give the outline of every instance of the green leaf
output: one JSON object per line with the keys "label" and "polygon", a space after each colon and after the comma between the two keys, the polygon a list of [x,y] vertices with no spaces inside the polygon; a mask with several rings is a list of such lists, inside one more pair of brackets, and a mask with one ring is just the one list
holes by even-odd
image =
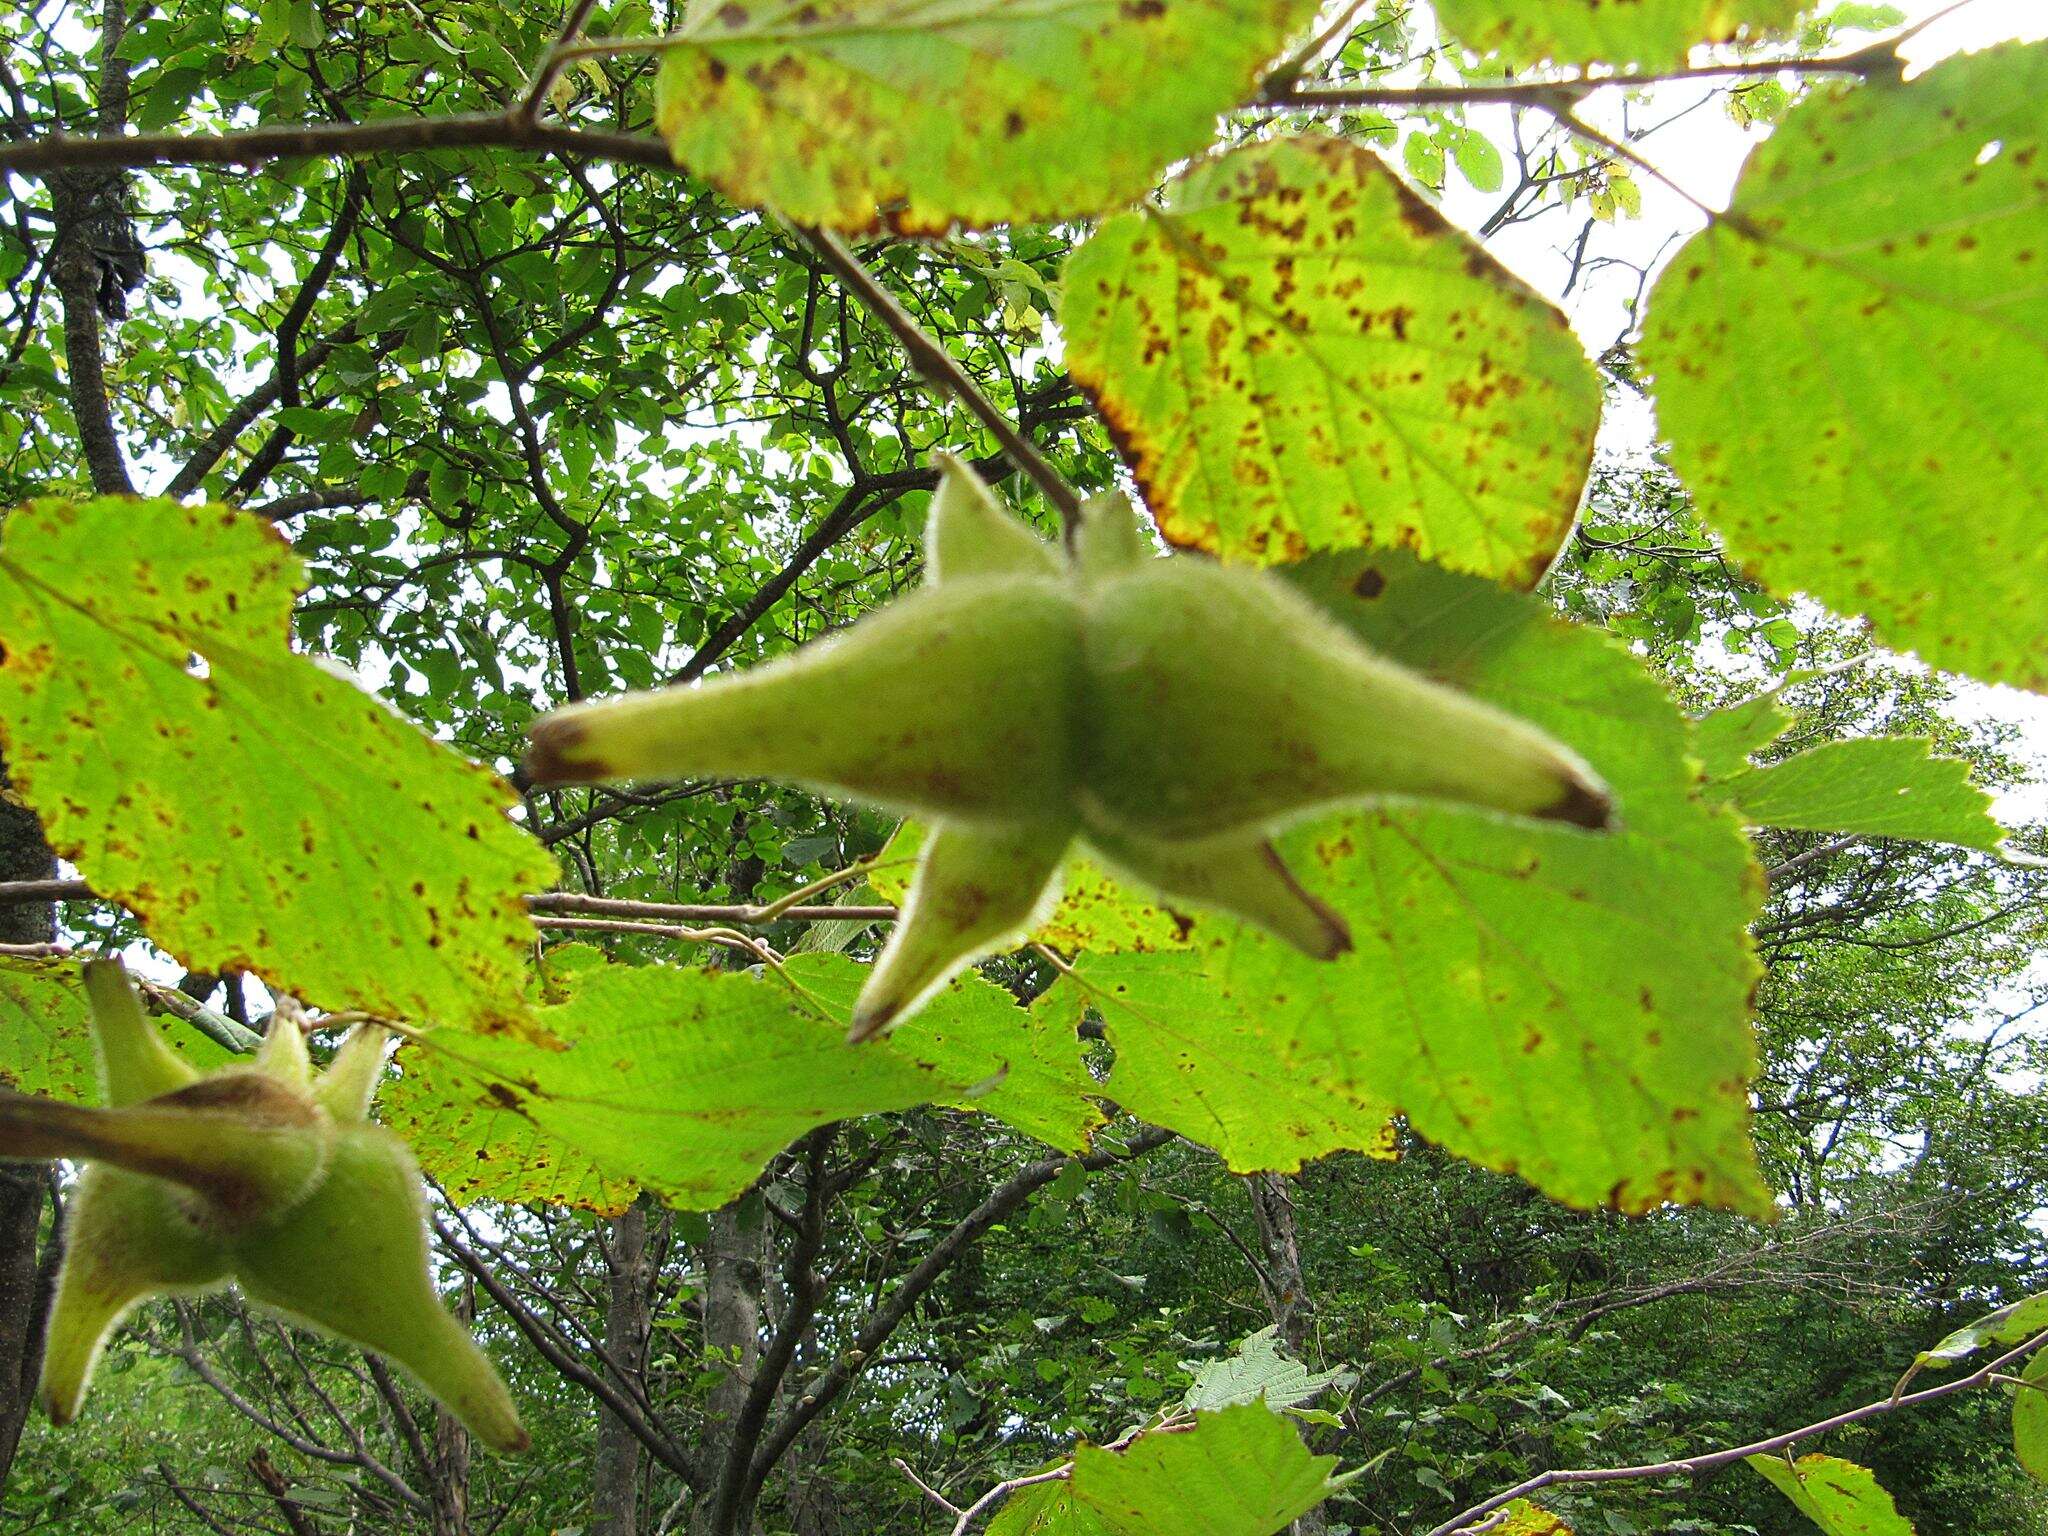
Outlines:
{"label": "green leaf", "polygon": [[1800,0],[1638,0],[1618,5],[1609,0],[1548,0],[1540,5],[1526,0],[1436,0],[1436,12],[1446,30],[1481,52],[1499,54],[1510,67],[1521,68],[1546,60],[1572,65],[1590,62],[1680,64],[1695,44],[1727,41],[1745,28],[1751,33],[1787,28],[1801,8]]}
{"label": "green leaf", "polygon": [[[1163,907],[1123,890],[1093,860],[1070,854],[1063,869],[1060,900],[1045,921],[1033,931],[1033,939],[1069,951],[1147,950],[1179,947],[1186,939],[1188,923]],[[913,820],[902,823],[878,858],[885,864],[872,875],[870,884],[883,899],[900,904],[906,896],[911,865],[894,861],[914,859],[921,847],[926,830]]]}
{"label": "green leaf", "polygon": [[1957,844],[1996,852],[2002,847],[2005,831],[1990,815],[1991,798],[1971,781],[1969,765],[1961,759],[1934,757],[1932,742],[1909,738],[1864,738],[1827,742],[1770,765],[1741,772],[1716,787],[1749,824]]}
{"label": "green leaf", "polygon": [[1601,406],[1595,369],[1559,313],[1408,190],[1373,153],[1334,139],[1293,139],[1251,146],[1203,163],[1175,185],[1168,207],[1113,218],[1068,263],[1061,309],[1069,367],[1108,420],[1168,540],[1228,557],[1278,563],[1317,550],[1372,544],[1407,546],[1452,566],[1528,585],[1547,567],[1575,514]]}
{"label": "green leaf", "polygon": [[1110,1536],[1110,1528],[1084,1503],[1079,1501],[1067,1481],[1055,1481],[1022,1489],[1007,1500],[987,1528],[986,1536]]}
{"label": "green leaf", "polygon": [[2015,1394],[2013,1428],[2015,1451],[2022,1465],[2036,1481],[2048,1482],[2048,1349],[2034,1354],[2022,1375],[2022,1380],[2030,1385],[2018,1389]]}
{"label": "green leaf", "polygon": [[1667,1200],[1719,1204],[1762,1215],[1772,1208],[1748,1143],[1747,1084],[1754,1067],[1747,1001],[1757,970],[1747,933],[1763,886],[1735,820],[1700,797],[1687,723],[1643,665],[1607,637],[1554,620],[1535,602],[1392,552],[1314,560],[1289,573],[1299,587],[1381,652],[1518,713],[1582,752],[1615,790],[1622,830],[1604,835],[1453,810],[1396,805],[1296,829],[1281,841],[1290,865],[1349,921],[1356,949],[1335,962],[1313,962],[1231,921],[1197,917],[1188,953],[1084,956],[1078,972],[1103,1014],[1118,1057],[1106,1091],[1129,1111],[1215,1147],[1233,1169],[1290,1168],[1333,1149],[1373,1146],[1393,1109],[1445,1148],[1490,1167],[1513,1170],[1560,1201],[1641,1211]]}
{"label": "green leaf", "polygon": [[[1089,1096],[1101,1089],[1087,1069],[1072,1019],[1020,1008],[1008,993],[972,973],[960,978],[890,1033],[886,1046],[893,1054],[931,1065],[948,1082],[972,1085],[968,1095],[939,1101],[989,1115],[1060,1150],[1079,1154],[1087,1149],[1092,1131],[1107,1118]],[[792,957],[786,972],[839,1018],[848,1018],[869,969],[836,955],[814,954]]]}
{"label": "green leaf", "polygon": [[1791,1464],[1780,1456],[1754,1455],[1747,1458],[1748,1464],[1787,1496],[1795,1506],[1828,1536],[1913,1536],[1913,1526],[1898,1513],[1890,1495],[1878,1484],[1870,1470],[1836,1457],[1812,1453]]}
{"label": "green leaf", "polygon": [[1142,196],[1165,166],[1209,144],[1218,114],[1249,97],[1267,65],[1316,14],[1310,0],[972,0],[939,8],[899,0],[736,0],[697,11],[663,59],[656,82],[656,119],[677,160],[741,203],[776,208],[793,219],[845,229],[935,234],[952,227],[1047,221],[1094,214]]}
{"label": "green leaf", "polygon": [[403,721],[379,701],[288,648],[290,608],[301,578],[298,560],[265,520],[219,508],[112,497],[81,502],[34,501],[8,515],[0,548],[0,734],[15,787],[42,819],[53,846],[105,895],[132,908],[157,944],[199,970],[251,970],[312,1004],[434,1024],[498,1027],[517,1020],[532,928],[520,898],[556,878],[551,859],[507,819],[508,787]]}
{"label": "green leaf", "polygon": [[1909,84],[1885,79],[1820,95],[1794,112],[1752,158],[1729,212],[1677,256],[1658,284],[1643,348],[1676,464],[1737,560],[1779,590],[1804,590],[1846,613],[1868,613],[1890,641],[1941,667],[2038,687],[2048,683],[2048,488],[2039,471],[2039,444],[2048,438],[2048,290],[2041,162],[2048,153],[2048,46],[2010,46],[1952,59]]}
{"label": "green leaf", "polygon": [[621,1210],[638,1185],[681,1207],[713,1210],[743,1192],[775,1153],[819,1124],[956,1096],[964,1085],[886,1043],[848,1046],[845,1019],[786,983],[737,972],[607,966],[576,970],[558,980],[565,1000],[535,1010],[535,1022],[553,1037],[436,1035],[401,1052],[402,1077],[384,1094],[385,1119],[414,1146],[424,1168],[458,1203],[489,1199]]}
{"label": "green leaf", "polygon": [[[83,990],[80,967],[71,960],[0,957],[0,1086],[69,1102],[91,1104],[103,1102],[95,1081],[96,1070],[90,1032],[90,1010]],[[163,1018],[156,1022],[169,1044],[202,1071],[212,1071],[236,1058],[183,1020]]]}
{"label": "green leaf", "polygon": [[1089,1505],[1116,1536],[1270,1536],[1341,1488],[1345,1479],[1332,1479],[1336,1458],[1310,1456],[1291,1421],[1258,1404],[1244,1404],[1212,1414],[1199,1414],[1191,1431],[1146,1434],[1121,1452],[1085,1445],[1076,1454],[1071,1483],[1075,1498]]}
{"label": "green leaf", "polygon": [[1270,1326],[1242,1339],[1234,1355],[1204,1364],[1194,1370],[1192,1383],[1182,1402],[1191,1411],[1214,1411],[1244,1403],[1263,1402],[1270,1410],[1283,1410],[1305,1403],[1345,1377],[1342,1371],[1311,1372],[1301,1363],[1280,1353],[1276,1327]]}
{"label": "green leaf", "polygon": [[1728,778],[1748,770],[1751,756],[1782,736],[1793,725],[1795,717],[1780,701],[1778,690],[1769,691],[1734,705],[1711,711],[1694,722],[1694,748],[1709,778]]}
{"label": "green leaf", "polygon": [[2006,1305],[1953,1332],[1916,1357],[1916,1366],[1939,1369],[1955,1363],[1985,1348],[2011,1348],[2048,1329],[2048,1292],[2041,1292]]}

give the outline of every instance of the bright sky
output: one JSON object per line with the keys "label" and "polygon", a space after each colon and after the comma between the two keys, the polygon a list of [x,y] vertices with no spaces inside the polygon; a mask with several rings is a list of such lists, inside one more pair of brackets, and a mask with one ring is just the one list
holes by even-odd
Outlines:
{"label": "bright sky", "polygon": [[[1736,124],[1718,101],[1701,102],[1712,88],[1688,83],[1658,87],[1628,110],[1632,126],[1670,122],[1640,146],[1645,158],[1708,206],[1725,207],[1747,154],[1765,134]],[[2004,41],[2048,39],[2048,0],[1973,0],[1917,36],[1905,52],[1918,71],[1949,55],[1984,48]],[[1600,231],[1597,251],[1644,266],[1667,261],[1705,221],[1699,210],[1677,193],[1639,172],[1634,178],[1642,190],[1642,217]],[[2001,797],[1997,812],[2009,821],[2048,819],[2048,699],[2013,689],[1970,684],[1964,688],[1967,708],[2022,725],[2036,771],[2032,783]],[[1570,248],[1585,220],[1583,211],[1502,229],[1488,241],[1489,249],[1545,293],[1560,295],[1570,272]],[[1563,303],[1590,350],[1601,351],[1629,329],[1628,302],[1635,296],[1636,276],[1624,268],[1611,268],[1586,278]],[[1648,449],[1656,428],[1648,406],[1632,407],[1625,398],[1617,401],[1603,430],[1603,446],[1618,452]],[[1444,207],[1457,220],[1475,228],[1500,204],[1502,193],[1477,193],[1454,177]],[[1617,134],[1622,127],[1622,92],[1592,97],[1584,109],[1589,122]],[[1893,0],[1911,22],[1942,12],[1952,0]],[[1510,143],[1506,108],[1472,117],[1499,144]],[[1851,34],[1835,50],[1850,53],[1873,35]]]}

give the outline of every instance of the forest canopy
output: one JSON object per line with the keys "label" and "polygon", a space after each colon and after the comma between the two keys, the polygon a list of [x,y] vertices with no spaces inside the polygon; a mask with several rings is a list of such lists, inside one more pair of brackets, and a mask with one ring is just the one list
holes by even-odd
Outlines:
{"label": "forest canopy", "polygon": [[0,23],[0,1507],[20,1532],[689,1536],[2039,1535],[2048,1529],[2047,997],[2048,639],[2048,45],[2029,6],[1721,0],[662,0],[21,0]]}

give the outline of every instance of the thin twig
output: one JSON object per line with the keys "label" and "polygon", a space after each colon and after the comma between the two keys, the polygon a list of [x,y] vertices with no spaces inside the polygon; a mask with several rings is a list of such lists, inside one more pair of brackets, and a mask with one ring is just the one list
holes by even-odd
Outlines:
{"label": "thin twig", "polygon": [[515,112],[520,119],[530,123],[537,120],[553,83],[570,59],[569,50],[588,22],[599,0],[577,0],[560,33],[537,67]]}
{"label": "thin twig", "polygon": [[1894,1411],[1995,1383],[2006,1367],[2048,1342],[2048,1331],[2030,1339],[1970,1375],[1913,1394],[1889,1396],[1811,1424],[1738,1447],[1677,1460],[1626,1467],[1558,1470],[1540,1473],[1463,1511],[1430,1531],[1427,1536],[1471,1536],[1482,1520],[1514,1501],[1553,1486],[1594,1484],[1679,1476],[1695,1476],[1756,1455],[1783,1451],[1807,1439]]}
{"label": "thin twig", "polygon": [[818,226],[801,226],[801,234],[861,305],[894,335],[917,373],[955,398],[989,431],[1010,459],[1033,482],[1059,512],[1070,537],[1078,522],[1081,507],[1078,495],[1015,423],[989,400],[958,360],[928,334],[838,235]]}
{"label": "thin twig", "polygon": [[[574,892],[546,892],[526,896],[528,908],[538,914],[581,914],[643,919],[655,922],[705,923],[730,926],[762,926],[779,921],[806,922],[838,921],[887,922],[896,920],[899,908],[889,904],[821,905],[798,900],[883,866],[871,861],[852,867],[767,904],[665,903],[594,897]],[[98,895],[85,880],[0,881],[0,906],[56,901],[114,900]],[[56,953],[69,953],[63,946],[25,946]],[[18,952],[22,945],[0,953]]]}

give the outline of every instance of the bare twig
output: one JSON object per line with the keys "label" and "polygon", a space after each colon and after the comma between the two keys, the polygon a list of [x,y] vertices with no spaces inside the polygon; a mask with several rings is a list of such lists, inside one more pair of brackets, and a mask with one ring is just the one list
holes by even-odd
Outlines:
{"label": "bare twig", "polygon": [[2006,1367],[2048,1342],[2048,1333],[2039,1334],[1970,1375],[1915,1393],[1890,1396],[1796,1429],[1736,1447],[1683,1459],[1625,1467],[1554,1470],[1540,1473],[1467,1509],[1431,1530],[1427,1536],[1470,1536],[1485,1519],[1516,1500],[1553,1486],[1597,1484],[1678,1476],[1697,1476],[1755,1455],[1784,1451],[1804,1440],[1904,1408],[1996,1383]]}

